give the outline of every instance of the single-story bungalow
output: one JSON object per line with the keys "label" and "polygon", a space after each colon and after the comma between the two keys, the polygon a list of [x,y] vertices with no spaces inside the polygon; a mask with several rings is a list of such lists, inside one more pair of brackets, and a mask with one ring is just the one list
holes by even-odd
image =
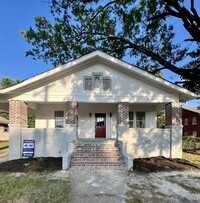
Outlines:
{"label": "single-story bungalow", "polygon": [[[0,97],[1,109],[8,109],[10,117],[9,130],[9,160],[22,158],[23,140],[34,140],[35,144],[34,157],[46,157],[50,156],[59,157],[67,157],[73,151],[74,145],[78,139],[114,139],[121,143],[122,151],[130,157],[135,158],[143,157],[162,156],[176,158],[182,158],[182,103],[197,98],[197,95],[183,88],[131,65],[123,61],[106,54],[100,51],[95,51],[79,58],[28,79],[20,83],[2,90],[0,90]],[[157,113],[164,108],[166,119],[165,128],[157,129]],[[36,118],[35,128],[27,128],[27,114],[34,113]]]}

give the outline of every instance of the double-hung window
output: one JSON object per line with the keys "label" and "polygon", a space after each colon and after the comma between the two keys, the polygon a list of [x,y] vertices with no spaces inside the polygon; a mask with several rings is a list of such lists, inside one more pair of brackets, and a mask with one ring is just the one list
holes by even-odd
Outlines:
{"label": "double-hung window", "polygon": [[63,128],[64,126],[64,111],[55,111],[55,128]]}
{"label": "double-hung window", "polygon": [[133,127],[140,128],[145,128],[145,112],[135,112],[135,113],[132,111],[130,111],[129,114],[129,128],[135,128]]}

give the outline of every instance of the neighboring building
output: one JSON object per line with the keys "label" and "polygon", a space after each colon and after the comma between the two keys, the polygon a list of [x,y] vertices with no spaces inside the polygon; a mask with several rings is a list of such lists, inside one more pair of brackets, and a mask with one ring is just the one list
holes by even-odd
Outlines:
{"label": "neighboring building", "polygon": [[8,141],[9,139],[9,130],[8,126],[9,122],[8,120],[0,116],[0,141]]}
{"label": "neighboring building", "polygon": [[[182,157],[182,110],[181,103],[193,99],[197,98],[197,95],[185,89],[146,72],[127,63],[106,54],[100,51],[95,51],[77,59],[38,75],[6,89],[0,90],[0,101],[2,108],[9,110],[10,122],[9,159],[19,159],[22,155],[23,140],[35,140],[35,156],[42,157],[50,156],[59,157],[63,157],[63,162],[70,161],[70,155],[74,145],[78,139],[94,139],[99,138],[110,139],[114,139],[120,143],[123,154],[128,161],[130,157],[134,158],[155,156],[176,157]],[[157,129],[157,112],[163,109],[166,109],[166,128],[162,129]],[[27,116],[28,112],[34,113],[36,117],[35,128],[27,128]]]}
{"label": "neighboring building", "polygon": [[186,136],[191,136],[200,137],[200,109],[199,109],[196,107],[183,107],[182,110],[183,126],[183,135]]}

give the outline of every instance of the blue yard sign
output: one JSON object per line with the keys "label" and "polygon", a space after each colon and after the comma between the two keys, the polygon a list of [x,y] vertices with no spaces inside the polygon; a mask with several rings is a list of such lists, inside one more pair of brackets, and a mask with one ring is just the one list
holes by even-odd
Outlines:
{"label": "blue yard sign", "polygon": [[22,156],[25,157],[33,157],[34,156],[34,152],[35,140],[23,140],[23,149]]}

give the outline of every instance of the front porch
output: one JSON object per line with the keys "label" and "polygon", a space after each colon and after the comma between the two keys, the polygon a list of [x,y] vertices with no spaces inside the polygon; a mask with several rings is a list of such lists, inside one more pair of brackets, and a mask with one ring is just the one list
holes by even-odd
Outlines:
{"label": "front porch", "polygon": [[[23,140],[35,140],[35,148],[34,157],[63,157],[63,162],[65,166],[69,166],[70,157],[78,140],[89,139],[96,139],[102,142],[106,139],[112,139],[116,140],[124,157],[128,160],[135,158],[142,158],[154,156],[177,157],[182,157],[181,137],[182,131],[180,112],[180,106],[174,107],[174,103],[168,104],[130,104],[126,102],[112,103],[85,103],[70,101],[63,103],[48,103],[28,104],[18,100],[11,100],[9,108],[10,116],[10,149],[9,160],[22,158],[22,152]],[[163,129],[157,128],[156,116],[159,109],[166,106],[166,119],[168,126]],[[35,128],[27,128],[27,119],[28,111],[36,114],[36,121]],[[104,135],[98,132],[102,130],[106,131]]]}

